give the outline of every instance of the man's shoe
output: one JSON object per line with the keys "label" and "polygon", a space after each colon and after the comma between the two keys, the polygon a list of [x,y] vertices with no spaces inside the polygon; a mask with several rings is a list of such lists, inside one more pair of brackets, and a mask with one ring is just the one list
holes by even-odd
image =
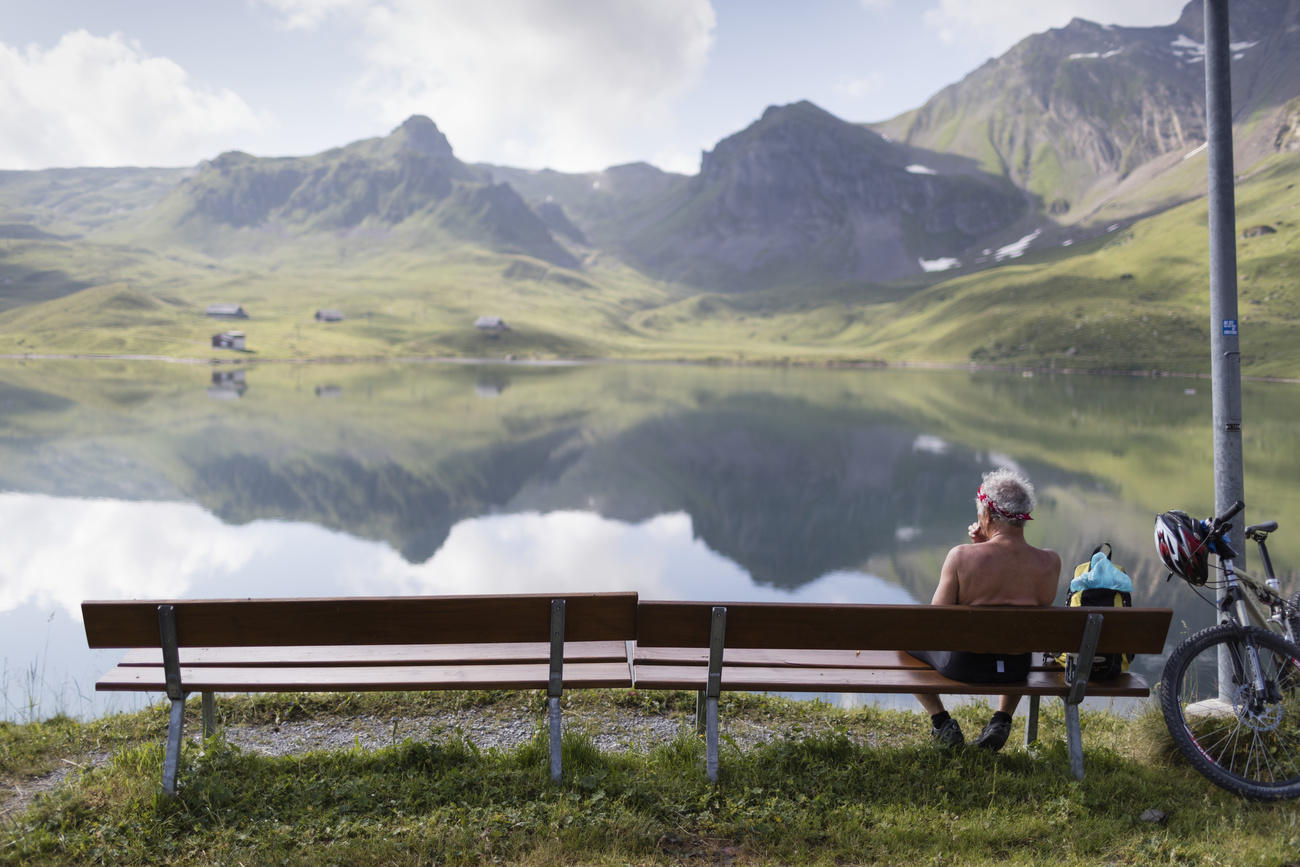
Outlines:
{"label": "man's shoe", "polygon": [[976,746],[994,751],[1000,750],[1008,739],[1011,731],[1011,721],[994,718],[984,727],[980,734],[974,742]]}
{"label": "man's shoe", "polygon": [[937,743],[949,747],[958,747],[964,744],[964,737],[957,720],[950,717],[940,726],[931,730],[932,737]]}

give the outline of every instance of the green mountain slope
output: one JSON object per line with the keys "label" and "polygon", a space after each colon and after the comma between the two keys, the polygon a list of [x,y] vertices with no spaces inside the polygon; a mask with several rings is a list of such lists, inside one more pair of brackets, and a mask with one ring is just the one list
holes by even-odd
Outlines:
{"label": "green mountain slope", "polygon": [[[494,185],[474,169],[456,159],[447,140],[428,117],[413,116],[386,137],[362,141],[309,157],[265,159],[233,151],[201,164],[193,175],[182,180],[133,232],[138,236],[169,241],[224,255],[249,247],[249,235],[281,241],[316,234],[368,234],[380,241],[393,228],[408,222],[424,228],[432,241],[477,243],[505,253],[523,253],[567,268],[577,264],[575,257],[554,240],[545,224],[508,185]],[[209,237],[215,228],[224,242],[215,246]]]}
{"label": "green mountain slope", "polygon": [[[1149,368],[1169,370],[1207,370],[1209,365],[1208,246],[1206,204],[1198,199],[1092,243],[1043,253],[1025,262],[939,283],[878,311],[882,332],[878,350],[884,355],[967,362],[1096,368]],[[1300,152],[1273,157],[1237,186],[1238,265],[1243,367],[1249,373],[1295,376],[1300,372],[1294,335],[1300,323],[1300,294],[1291,278],[1300,254]]]}

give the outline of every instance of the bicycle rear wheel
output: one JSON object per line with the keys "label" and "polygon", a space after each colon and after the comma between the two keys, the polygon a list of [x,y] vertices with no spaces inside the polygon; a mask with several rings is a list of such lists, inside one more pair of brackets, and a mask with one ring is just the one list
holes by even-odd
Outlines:
{"label": "bicycle rear wheel", "polygon": [[[1178,646],[1165,664],[1160,690],[1160,703],[1167,727],[1179,749],[1199,772],[1221,787],[1251,799],[1274,800],[1300,796],[1300,668],[1296,668],[1300,649],[1274,633],[1255,627],[1242,628],[1232,624],[1223,624],[1200,631]],[[1262,692],[1253,683],[1248,649],[1256,649],[1265,686]],[[1225,651],[1229,669],[1226,683],[1219,688],[1219,650]]]}
{"label": "bicycle rear wheel", "polygon": [[1287,625],[1289,633],[1288,637],[1291,641],[1300,645],[1300,591],[1296,591],[1288,600]]}

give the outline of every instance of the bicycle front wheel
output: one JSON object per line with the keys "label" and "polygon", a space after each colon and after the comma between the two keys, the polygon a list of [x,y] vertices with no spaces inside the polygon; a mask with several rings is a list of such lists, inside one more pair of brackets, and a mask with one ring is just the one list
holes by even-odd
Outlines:
{"label": "bicycle front wheel", "polygon": [[[1198,632],[1178,646],[1165,664],[1160,690],[1161,707],[1169,732],[1180,750],[1197,770],[1221,787],[1251,799],[1273,800],[1300,796],[1300,670],[1300,649],[1274,633],[1255,627],[1242,628],[1232,624],[1222,624]],[[1256,680],[1251,650],[1257,654],[1262,687]],[[1219,663],[1221,652],[1225,663],[1221,684]]]}

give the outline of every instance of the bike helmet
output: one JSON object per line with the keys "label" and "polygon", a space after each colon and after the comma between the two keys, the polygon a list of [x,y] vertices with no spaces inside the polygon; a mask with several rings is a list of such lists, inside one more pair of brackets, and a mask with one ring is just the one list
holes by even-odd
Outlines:
{"label": "bike helmet", "polygon": [[1206,534],[1200,523],[1182,511],[1172,510],[1159,514],[1155,520],[1154,537],[1157,552],[1164,565],[1173,573],[1194,585],[1204,585],[1208,579],[1208,549],[1206,543]]}

